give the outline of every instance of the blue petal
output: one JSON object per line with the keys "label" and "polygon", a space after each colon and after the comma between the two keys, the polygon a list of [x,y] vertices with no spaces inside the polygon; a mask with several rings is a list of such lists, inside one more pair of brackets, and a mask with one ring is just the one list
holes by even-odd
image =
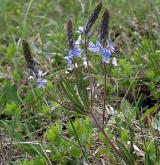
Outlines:
{"label": "blue petal", "polygon": [[73,64],[72,59],[68,59],[67,62],[68,62],[68,66],[72,65]]}
{"label": "blue petal", "polygon": [[69,56],[66,56],[65,58],[67,61],[71,59],[73,57],[71,56],[67,55]]}
{"label": "blue petal", "polygon": [[95,52],[99,52],[100,48],[100,47],[94,44],[92,43],[94,42],[89,42],[88,50],[89,49],[91,51]]}
{"label": "blue petal", "polygon": [[66,59],[70,59],[74,57],[72,56],[78,56],[79,57],[80,56],[82,52],[80,48],[78,46],[74,46],[71,50],[68,51],[68,56],[66,56]]}
{"label": "blue petal", "polygon": [[73,55],[78,56],[78,58],[81,54],[81,49],[78,47],[74,47],[73,50]]}
{"label": "blue petal", "polygon": [[83,26],[79,26],[78,31],[75,31],[81,34],[85,31],[85,27]]}
{"label": "blue petal", "polygon": [[82,38],[81,37],[81,33],[78,38],[74,44],[76,45],[80,45],[81,43]]}
{"label": "blue petal", "polygon": [[82,53],[81,49],[77,46],[75,46],[70,50],[68,52],[68,56],[65,57],[65,59],[66,59],[68,63],[68,67],[72,69],[74,68],[73,61],[73,57],[76,56],[80,57],[81,53]]}
{"label": "blue petal", "polygon": [[98,40],[96,42],[96,47],[100,48],[99,49],[103,48]]}
{"label": "blue petal", "polygon": [[67,59],[68,58],[72,58],[73,56],[73,50],[69,50],[68,53]]}
{"label": "blue petal", "polygon": [[45,88],[45,84],[46,86],[47,81],[48,80],[44,79],[39,78],[38,80],[37,78],[37,87],[40,88]]}
{"label": "blue petal", "polygon": [[106,62],[107,61],[107,57],[104,55],[102,55],[102,62]]}
{"label": "blue petal", "polygon": [[103,47],[100,51],[100,52],[102,55],[102,62],[105,62],[109,60],[111,56],[111,52],[108,50],[104,48]]}

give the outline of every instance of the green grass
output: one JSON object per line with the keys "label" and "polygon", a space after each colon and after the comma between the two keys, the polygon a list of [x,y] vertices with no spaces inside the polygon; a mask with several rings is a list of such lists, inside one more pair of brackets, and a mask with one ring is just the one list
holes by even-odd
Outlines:
{"label": "green grass", "polygon": [[[158,7],[160,4],[160,0],[143,0],[139,1],[115,0],[103,0],[103,7],[98,19],[92,29],[93,35],[93,40],[95,41],[104,8],[106,7],[110,13],[109,39],[115,44],[116,52],[113,56],[117,58],[118,64],[117,68],[111,65],[107,65],[107,92],[106,101],[113,109],[114,113],[106,112],[107,123],[102,131],[96,124],[96,120],[93,120],[95,115],[99,124],[101,125],[103,107],[104,75],[104,70],[99,57],[92,58],[93,54],[89,52],[89,57],[91,65],[91,69],[89,73],[82,67],[78,68],[76,72],[66,74],[66,61],[64,57],[68,54],[64,51],[68,48],[66,38],[66,23],[71,18],[74,26],[73,28],[74,32],[81,26],[85,25],[87,19],[98,2],[94,0],[83,1],[85,0],[60,0],[56,1],[48,0],[31,1],[19,0],[14,1],[6,0],[0,0],[0,86],[0,164],[30,165],[61,164],[67,165],[88,163],[97,165],[102,164],[137,164],[156,165],[160,164],[160,116],[159,112],[160,108],[160,71],[159,67],[160,55],[160,11]],[[46,90],[36,88],[36,80],[28,80],[29,73],[25,59],[23,54],[22,43],[24,39],[28,41],[34,58],[39,69],[46,72],[45,78],[47,82]],[[93,105],[94,113],[90,113],[88,101],[90,98],[88,89],[90,81],[96,86],[94,96],[95,96]],[[116,153],[114,149],[106,139],[105,134],[107,135],[120,154]],[[74,39],[78,38],[78,33],[74,33]],[[58,105],[57,100],[65,106]],[[87,77],[91,75],[91,80]]]}

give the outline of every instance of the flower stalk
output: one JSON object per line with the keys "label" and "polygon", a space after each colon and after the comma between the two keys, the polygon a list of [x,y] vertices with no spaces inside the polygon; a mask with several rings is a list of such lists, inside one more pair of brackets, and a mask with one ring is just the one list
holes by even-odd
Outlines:
{"label": "flower stalk", "polygon": [[[106,43],[108,36],[108,32],[109,16],[109,11],[106,9],[105,9],[103,14],[100,27],[99,34],[99,38],[100,44],[104,47]],[[107,76],[106,78],[107,70],[106,61],[103,62],[104,70],[104,97],[103,112],[103,116],[102,123],[104,128],[105,124],[105,116],[106,106],[106,102],[107,88],[106,90]]]}
{"label": "flower stalk", "polygon": [[93,113],[94,112],[90,111],[90,114],[93,119],[94,120],[96,125],[99,130],[100,131],[101,131],[105,138],[109,143],[111,147],[115,152],[116,153],[120,156],[121,156],[121,153],[119,151],[112,142],[108,136],[103,128],[102,128],[97,119]]}
{"label": "flower stalk", "polygon": [[102,123],[104,128],[105,124],[105,117],[106,105],[106,101],[107,89],[106,85],[107,81],[107,76],[106,78],[107,70],[106,62],[104,62],[104,97],[103,110],[103,116]]}

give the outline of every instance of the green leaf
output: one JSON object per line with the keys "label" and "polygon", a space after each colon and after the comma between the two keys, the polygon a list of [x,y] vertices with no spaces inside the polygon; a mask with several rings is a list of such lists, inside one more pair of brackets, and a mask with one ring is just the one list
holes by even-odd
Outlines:
{"label": "green leaf", "polygon": [[52,81],[48,80],[47,79],[47,83],[46,86],[48,90],[53,90],[53,86],[54,88]]}
{"label": "green leaf", "polygon": [[61,86],[67,98],[67,100],[68,98],[75,109],[76,112],[84,114],[85,112],[86,114],[86,110],[85,107],[79,98],[79,96],[78,96],[76,91],[73,89],[75,89],[74,85],[71,84],[73,83],[67,80],[63,79],[62,81],[61,79]]}
{"label": "green leaf", "polygon": [[78,159],[79,158],[81,154],[81,150],[79,148],[74,146],[74,148],[73,146],[70,152],[71,156]]}
{"label": "green leaf", "polygon": [[14,102],[18,104],[20,103],[20,101],[17,95],[17,87],[10,82],[7,82],[3,89],[3,98],[5,102]]}
{"label": "green leaf", "polygon": [[8,103],[6,106],[4,113],[5,114],[10,116],[14,115],[18,115],[16,114],[20,113],[20,110],[16,103],[12,102],[13,103]]}
{"label": "green leaf", "polygon": [[20,76],[18,70],[16,69],[14,69],[12,74],[13,78],[15,81],[19,81],[20,80]]}
{"label": "green leaf", "polygon": [[129,136],[127,130],[122,130],[121,135],[121,139],[126,142],[129,140]]}
{"label": "green leaf", "polygon": [[8,134],[8,135],[12,137],[16,140],[21,141],[25,141],[25,140],[20,133],[19,133],[15,131],[13,133],[13,128],[11,124],[9,123],[8,125],[8,123],[4,121],[0,121],[0,127],[4,128],[4,129]]}
{"label": "green leaf", "polygon": [[58,144],[60,143],[60,138],[61,140],[60,136],[62,132],[62,125],[58,123],[54,124],[50,127],[48,129],[46,133],[46,136],[47,140],[51,141],[55,143],[59,143]]}
{"label": "green leaf", "polygon": [[158,107],[159,107],[157,103],[156,105],[155,105],[146,111],[141,118],[141,122],[142,121],[148,116],[152,113],[155,113],[153,112],[157,111]]}
{"label": "green leaf", "polygon": [[78,93],[82,102],[83,102],[83,104],[87,109],[89,101],[88,99],[88,95],[86,83],[84,79],[84,76],[81,70],[80,69],[76,69],[78,70],[74,72],[78,73],[76,75],[76,84],[78,91]]}
{"label": "green leaf", "polygon": [[9,45],[7,49],[7,55],[6,55],[8,59],[10,59],[14,56],[16,52],[16,48],[14,43],[9,43]]}
{"label": "green leaf", "polygon": [[[91,123],[90,123],[88,118],[84,119],[80,118],[82,119],[76,119],[73,123],[73,125],[77,134],[77,136],[78,136],[80,140],[82,145],[85,145],[89,143],[90,141],[90,136],[93,129]],[[74,131],[71,124],[72,123],[68,123],[68,127],[67,125],[68,131],[70,136],[74,136]]]}
{"label": "green leaf", "polygon": [[28,104],[34,105],[35,101],[34,96],[32,91],[30,91],[32,90],[28,91],[26,97],[25,95],[24,101],[27,105]]}
{"label": "green leaf", "polygon": [[124,111],[124,115],[125,113],[130,111],[131,107],[130,103],[125,99],[124,98],[121,102],[120,108],[122,111],[123,113]]}
{"label": "green leaf", "polygon": [[128,129],[131,124],[133,119],[134,119],[136,112],[136,111],[135,107],[131,107],[130,103],[125,99],[123,99],[121,103],[120,108],[124,115],[125,119],[124,123],[125,121],[124,128],[127,129]]}
{"label": "green leaf", "polygon": [[30,160],[25,160],[23,163],[23,165],[46,165],[47,162],[45,158],[44,157],[36,156],[34,159]]}
{"label": "green leaf", "polygon": [[154,70],[148,70],[150,69],[146,70],[145,77],[150,80],[151,80],[155,77],[155,73]]}
{"label": "green leaf", "polygon": [[52,159],[56,161],[60,161],[66,159],[64,154],[63,153],[59,153],[54,155],[53,154]]}
{"label": "green leaf", "polygon": [[119,150],[121,154],[121,156],[124,162],[128,165],[133,165],[135,161],[133,156],[131,155],[129,151],[122,142],[118,141],[117,140],[117,144],[119,148]]}

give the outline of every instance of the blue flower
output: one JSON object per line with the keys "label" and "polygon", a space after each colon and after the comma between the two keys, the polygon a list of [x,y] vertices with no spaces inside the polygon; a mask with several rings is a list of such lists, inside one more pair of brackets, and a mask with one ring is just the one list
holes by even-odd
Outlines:
{"label": "blue flower", "polygon": [[98,40],[97,39],[96,44],[93,44],[93,42],[89,42],[89,47],[87,48],[91,51],[99,53],[97,54],[102,54],[102,62],[106,62],[109,61],[110,58],[112,53],[114,53],[115,49],[114,48],[109,42],[108,40],[107,43],[105,47],[104,48]]}
{"label": "blue flower", "polygon": [[70,51],[69,49],[68,56],[68,57],[72,57],[75,56],[80,57],[81,53],[81,49],[77,46],[74,46]]}
{"label": "blue flower", "polygon": [[[78,30],[75,32],[79,33],[79,36],[76,42],[75,41],[75,45],[80,45],[82,41],[82,35],[86,30],[85,26],[79,26]],[[92,36],[92,32],[88,32],[87,35],[88,39]]]}
{"label": "blue flower", "polygon": [[109,61],[110,57],[111,57],[111,53],[108,49],[104,48],[102,48],[101,47],[100,52],[102,55],[102,62],[106,62]]}
{"label": "blue flower", "polygon": [[47,82],[47,80],[46,79],[38,78],[37,81],[37,87],[40,88],[45,88],[45,86]]}
{"label": "blue flower", "polygon": [[79,26],[78,30],[76,32],[81,34],[85,31],[85,27],[83,26]]}
{"label": "blue flower", "polygon": [[68,51],[68,55],[65,57],[68,63],[69,68],[72,70],[74,68],[73,61],[73,57],[75,56],[80,57],[80,56],[82,52],[80,48],[78,47],[80,46],[75,46],[70,50]]}
{"label": "blue flower", "polygon": [[34,79],[34,77],[37,81],[37,87],[40,88],[45,88],[45,86],[47,82],[47,80],[46,79],[42,79],[43,76],[47,74],[47,72],[43,73],[41,70],[37,70],[37,75],[34,74],[27,79]]}

